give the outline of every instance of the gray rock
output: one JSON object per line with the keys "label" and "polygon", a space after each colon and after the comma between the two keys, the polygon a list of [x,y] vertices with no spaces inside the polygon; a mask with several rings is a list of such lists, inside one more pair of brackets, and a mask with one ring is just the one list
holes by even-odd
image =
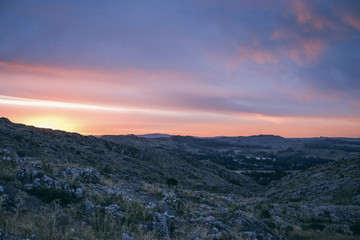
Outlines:
{"label": "gray rock", "polygon": [[352,198],[352,199],[355,203],[360,204],[360,194],[357,195]]}
{"label": "gray rock", "polygon": [[190,233],[190,239],[195,240],[200,240],[199,235],[200,235],[199,231],[196,230]]}
{"label": "gray rock", "polygon": [[146,208],[153,208],[157,206],[158,204],[155,202],[148,202],[146,206]]}
{"label": "gray rock", "polygon": [[74,196],[79,199],[81,199],[84,195],[83,190],[80,188],[76,188],[74,192]]}
{"label": "gray rock", "polygon": [[124,215],[123,210],[122,212],[120,206],[116,205],[118,204],[113,204],[104,208],[106,212],[116,218],[121,217]]}
{"label": "gray rock", "polygon": [[92,169],[83,169],[71,168],[67,168],[60,174],[64,177],[66,177],[76,181],[79,181],[85,183],[91,183],[95,184],[99,182],[101,176],[99,172],[95,171]]}
{"label": "gray rock", "polygon": [[82,180],[85,182],[90,183],[98,183],[100,180],[100,175],[101,177],[100,173],[97,172],[91,169],[86,169],[82,171],[80,175]]}
{"label": "gray rock", "polygon": [[196,223],[200,220],[197,218],[192,218],[188,221],[191,223]]}
{"label": "gray rock", "polygon": [[34,188],[39,189],[53,189],[51,188],[57,189],[61,189],[65,191],[70,195],[71,193],[71,191],[68,183],[64,181],[58,181],[46,175],[45,175],[41,178],[35,178],[33,182]]}
{"label": "gray rock", "polygon": [[209,234],[218,234],[219,232],[219,231],[216,227],[212,227],[209,232]]}
{"label": "gray rock", "polygon": [[35,189],[35,188],[34,184],[24,184],[22,188],[23,190],[27,191],[31,191]]}
{"label": "gray rock", "polygon": [[153,224],[152,222],[153,227],[153,231],[154,229],[157,235],[160,239],[169,238],[170,236],[171,221],[171,217],[166,212],[163,214],[162,214],[155,212],[154,215]]}
{"label": "gray rock", "polygon": [[129,235],[130,234],[124,233],[123,233],[120,239],[121,240],[134,240],[134,238]]}
{"label": "gray rock", "polygon": [[[44,174],[44,172],[41,168],[40,166],[36,165],[34,166],[28,167],[14,171],[14,178],[20,181],[23,185],[22,184],[22,189],[26,191],[31,191],[35,189],[61,189],[68,193],[70,196],[71,194],[71,190],[68,183],[64,181],[59,181],[52,178]],[[80,192],[78,192],[78,195],[80,195]]]}
{"label": "gray rock", "polygon": [[101,206],[97,205],[96,206],[93,202],[89,201],[85,201],[83,204],[83,209],[86,214],[89,215],[93,214],[94,212],[101,208]]}
{"label": "gray rock", "polygon": [[[233,223],[234,226],[240,227],[244,234],[244,239],[249,239],[247,238],[253,239],[257,238],[258,239],[262,239],[277,240],[282,238],[278,237],[272,230],[268,228],[265,224],[253,217],[240,216]],[[266,236],[267,237],[262,237],[262,236]]]}
{"label": "gray rock", "polygon": [[212,239],[214,240],[221,239],[221,234],[220,234],[218,229],[216,227],[212,227],[209,231],[207,237],[207,239]]}
{"label": "gray rock", "polygon": [[204,218],[200,217],[196,220],[199,222],[203,222],[208,225],[212,227],[214,227],[219,228],[223,230],[228,230],[230,227],[226,224],[222,223],[224,222],[219,221],[213,216],[209,216]]}
{"label": "gray rock", "polygon": [[207,216],[209,217],[204,218],[204,220],[206,223],[210,223],[210,224],[215,222],[216,220],[216,218],[212,216]]}
{"label": "gray rock", "polygon": [[221,239],[221,235],[219,234],[208,234],[207,237],[207,239],[212,240],[217,240]]}
{"label": "gray rock", "polygon": [[37,240],[38,239],[36,235],[35,234],[31,234],[30,237],[31,240]]}
{"label": "gray rock", "polygon": [[233,213],[236,217],[242,217],[243,216],[243,212],[240,210],[238,210]]}
{"label": "gray rock", "polygon": [[27,168],[16,170],[15,170],[13,174],[15,179],[16,179],[22,182],[23,183],[31,183],[34,179],[43,177],[44,175],[44,171],[41,169],[34,169],[29,167],[25,167]]}
{"label": "gray rock", "polygon": [[256,238],[257,234],[256,232],[247,231],[243,233],[243,235],[252,237]]}
{"label": "gray rock", "polygon": [[28,239],[22,238],[17,236],[8,234],[4,232],[0,229],[0,240],[30,240]]}

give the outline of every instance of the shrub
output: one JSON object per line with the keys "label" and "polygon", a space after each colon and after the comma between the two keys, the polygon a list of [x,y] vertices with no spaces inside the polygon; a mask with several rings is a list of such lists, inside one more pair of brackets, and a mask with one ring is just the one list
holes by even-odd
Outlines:
{"label": "shrub", "polygon": [[277,227],[276,226],[274,222],[270,220],[266,220],[263,222],[267,225],[266,226],[273,230]]}
{"label": "shrub", "polygon": [[294,227],[291,225],[289,225],[285,227],[284,230],[287,234],[294,231]]}
{"label": "shrub", "polygon": [[180,216],[184,215],[185,213],[185,206],[183,202],[179,201],[177,201],[175,205],[175,209],[177,214]]}
{"label": "shrub", "polygon": [[146,208],[139,203],[134,201],[125,201],[123,205],[123,206],[125,209],[125,219],[124,223],[128,225],[133,225],[140,222],[144,221],[148,221],[153,219],[153,217],[152,213],[146,210]]}
{"label": "shrub", "polygon": [[271,216],[270,212],[267,210],[262,210],[260,214],[260,217],[263,218],[270,218]]}
{"label": "shrub", "polygon": [[18,156],[21,157],[25,157],[26,155],[27,154],[23,151],[17,151]]}
{"label": "shrub", "polygon": [[30,193],[41,199],[42,201],[46,203],[50,203],[56,200],[58,200],[61,205],[65,205],[71,203],[71,198],[68,193],[64,190],[60,189],[35,189],[37,190],[32,190]]}
{"label": "shrub", "polygon": [[174,186],[178,185],[178,181],[174,178],[167,178],[166,181],[167,185],[170,186]]}
{"label": "shrub", "polygon": [[101,169],[102,174],[103,173],[106,174],[113,174],[114,172],[113,168],[108,165],[107,165],[105,166]]}
{"label": "shrub", "polygon": [[336,229],[335,232],[340,234],[344,234],[344,230],[342,229]]}
{"label": "shrub", "polygon": [[359,235],[360,235],[360,220],[358,220],[355,224],[350,227],[351,231],[353,231],[354,234]]}
{"label": "shrub", "polygon": [[305,225],[301,228],[304,230],[318,230],[323,231],[325,227],[325,226],[319,223],[312,223],[310,224]]}
{"label": "shrub", "polygon": [[16,166],[11,162],[0,162],[0,180],[2,180],[6,182],[11,182],[13,179],[13,172]]}

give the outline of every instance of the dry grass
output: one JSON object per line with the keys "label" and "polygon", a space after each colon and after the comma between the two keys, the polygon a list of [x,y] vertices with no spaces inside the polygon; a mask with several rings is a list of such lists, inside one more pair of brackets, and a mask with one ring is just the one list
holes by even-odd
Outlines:
{"label": "dry grass", "polygon": [[117,202],[124,212],[124,217],[115,217],[108,213],[102,209],[93,212],[86,216],[83,213],[81,204],[74,204],[63,208],[59,203],[55,201],[41,208],[40,212],[31,212],[23,208],[23,201],[24,197],[20,193],[16,199],[16,205],[13,212],[9,212],[2,208],[3,198],[0,199],[0,229],[9,234],[29,238],[32,234],[36,235],[38,239],[68,239],[77,238],[93,240],[98,239],[120,239],[123,233],[128,233],[136,239],[156,239],[154,232],[147,230],[144,226],[152,221],[153,216],[146,208],[137,202],[122,200]]}
{"label": "dry grass", "polygon": [[9,182],[13,181],[13,172],[16,167],[16,166],[13,162],[5,161],[0,161],[0,180],[2,180],[6,182]]}
{"label": "dry grass", "polygon": [[340,234],[329,234],[321,232],[315,231],[307,231],[295,230],[294,232],[290,233],[288,237],[286,237],[290,240],[315,240],[313,239],[320,240],[358,240],[359,238],[359,236],[355,236]]}
{"label": "dry grass", "polygon": [[[63,209],[57,205],[43,208],[42,211],[36,214],[28,212],[24,214],[20,208],[14,215],[0,210],[0,228],[9,234],[24,237],[29,237],[34,233],[38,239],[60,239],[58,240],[76,238],[93,240],[98,239],[119,239],[123,233],[129,233],[136,239],[155,239],[155,232],[145,232],[145,231],[141,224],[124,224],[123,220],[114,218],[105,214],[97,214],[92,217],[91,221],[86,222],[73,218],[72,211],[77,211],[74,209]],[[130,215],[128,218],[129,221],[133,215]]]}

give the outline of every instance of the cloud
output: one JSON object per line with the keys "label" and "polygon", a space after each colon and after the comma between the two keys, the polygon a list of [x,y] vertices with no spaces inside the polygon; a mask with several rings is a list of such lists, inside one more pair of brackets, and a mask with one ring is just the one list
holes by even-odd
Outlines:
{"label": "cloud", "polygon": [[348,24],[357,30],[360,31],[360,17],[350,14],[348,14],[344,16],[344,22]]}
{"label": "cloud", "polygon": [[303,31],[319,31],[324,29],[325,28],[335,29],[337,27],[335,23],[333,22],[329,16],[319,14],[318,12],[315,12],[314,7],[314,2],[312,1],[300,0],[294,0],[296,1],[291,1],[291,4],[293,8],[296,15],[297,21],[297,22],[303,29]]}
{"label": "cloud", "polygon": [[[292,35],[290,39],[282,35],[281,40],[283,42],[287,42],[287,47],[278,47],[270,48],[266,46],[262,48],[257,46],[245,47],[240,46],[238,49],[237,61],[243,62],[244,61],[252,61],[259,64],[269,63],[270,64],[276,64],[290,60],[291,60],[300,65],[307,63],[316,61],[321,54],[325,47],[325,43],[319,39],[303,39],[299,36],[294,38]],[[279,32],[275,31],[272,37],[275,41],[279,40]]]}
{"label": "cloud", "polygon": [[278,54],[274,53],[273,53],[270,51],[263,50],[259,49],[249,48],[241,48],[241,46],[238,50],[238,59],[239,61],[243,61],[250,60],[260,64],[266,63],[270,63],[275,64],[279,63],[279,58]]}

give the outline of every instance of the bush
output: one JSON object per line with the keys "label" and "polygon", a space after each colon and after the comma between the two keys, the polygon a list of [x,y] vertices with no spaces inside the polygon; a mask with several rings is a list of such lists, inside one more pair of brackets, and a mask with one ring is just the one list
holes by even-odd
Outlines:
{"label": "bush", "polygon": [[184,203],[179,200],[179,201],[176,202],[175,207],[176,213],[180,216],[184,215],[185,213],[185,207]]}
{"label": "bush", "polygon": [[9,181],[10,183],[13,179],[13,172],[15,168],[16,167],[14,163],[10,162],[0,162],[0,180],[2,180],[8,183]]}
{"label": "bush", "polygon": [[260,215],[261,218],[270,218],[271,216],[270,212],[267,210],[262,210],[261,214]]}
{"label": "bush", "polygon": [[275,223],[271,220],[266,220],[263,222],[267,225],[266,226],[273,230],[277,227],[276,226]]}
{"label": "bush", "polygon": [[304,230],[318,230],[323,231],[325,227],[325,226],[319,223],[312,223],[310,224],[305,225],[301,228]]}
{"label": "bush", "polygon": [[287,234],[294,231],[294,227],[291,225],[289,225],[285,227],[284,230]]}
{"label": "bush", "polygon": [[61,205],[65,205],[71,203],[71,198],[68,193],[64,190],[60,189],[35,189],[37,190],[32,190],[30,193],[34,195],[46,203],[50,203],[56,200],[58,200]]}
{"label": "bush", "polygon": [[174,178],[167,178],[166,181],[167,185],[170,186],[174,186],[178,185],[178,181]]}
{"label": "bush", "polygon": [[351,230],[354,234],[359,235],[360,235],[360,221],[358,220],[355,224],[350,227]]}
{"label": "bush", "polygon": [[21,157],[25,157],[26,155],[27,154],[23,151],[17,151],[18,156]]}

